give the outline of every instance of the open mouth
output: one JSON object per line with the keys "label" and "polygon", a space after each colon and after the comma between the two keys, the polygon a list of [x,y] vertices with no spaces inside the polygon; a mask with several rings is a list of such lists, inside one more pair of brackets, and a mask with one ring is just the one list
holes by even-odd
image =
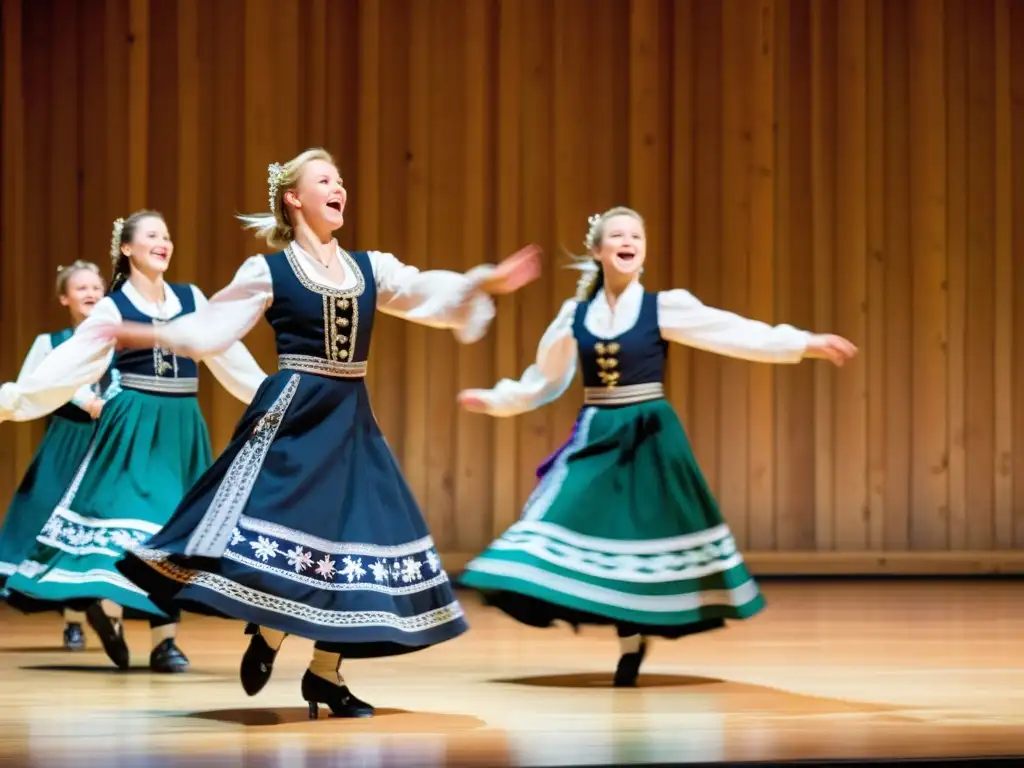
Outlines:
{"label": "open mouth", "polygon": [[162,260],[167,260],[168,256],[167,252],[162,250],[155,250],[151,252],[153,256]]}
{"label": "open mouth", "polygon": [[617,258],[623,261],[630,262],[635,256],[635,254],[631,252],[617,252]]}
{"label": "open mouth", "polygon": [[327,203],[327,207],[331,208],[336,211],[340,213],[342,209],[341,202],[339,201],[331,201]]}

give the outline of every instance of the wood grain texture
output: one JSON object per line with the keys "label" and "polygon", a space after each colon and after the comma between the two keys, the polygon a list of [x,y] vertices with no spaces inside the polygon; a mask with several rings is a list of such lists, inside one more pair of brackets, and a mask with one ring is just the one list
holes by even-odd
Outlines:
{"label": "wood grain texture", "polygon": [[468,594],[463,601],[472,631],[426,652],[377,661],[343,661],[342,670],[352,690],[378,707],[374,719],[309,722],[298,684],[309,661],[312,642],[288,637],[275,661],[273,677],[258,697],[247,697],[238,683],[238,661],[247,643],[238,624],[186,614],[178,640],[193,666],[170,682],[148,672],[149,629],[142,621],[125,622],[135,668],[126,673],[112,669],[94,634],[86,628],[86,652],[69,654],[60,650],[60,621],[52,615],[23,616],[0,604],[0,672],[7,683],[0,691],[0,758],[9,763],[83,768],[125,762],[144,768],[183,763],[327,766],[340,764],[415,765],[425,768],[544,765],[758,764],[825,763],[835,760],[891,762],[918,757],[961,758],[1020,754],[1024,746],[1019,636],[1024,627],[1024,600],[1018,583],[964,581],[819,583],[765,583],[770,609],[752,621],[732,623],[727,631],[651,644],[635,691],[610,687],[617,653],[614,631],[608,628],[538,630],[520,625]]}
{"label": "wood grain texture", "polygon": [[[457,411],[456,391],[519,375],[532,361],[540,335],[574,286],[562,250],[579,251],[588,215],[616,204],[636,206],[647,219],[650,253],[644,279],[651,290],[685,286],[707,303],[759,319],[848,335],[863,354],[842,371],[818,363],[769,368],[673,347],[667,388],[742,548],[800,571],[832,553],[849,569],[897,568],[895,554],[994,553],[991,568],[1006,567],[1024,539],[1024,48],[1024,14],[1016,0],[728,0],[719,4],[686,0],[361,0],[357,2],[220,0],[207,9],[195,0],[4,0],[0,216],[0,379],[13,379],[34,335],[67,323],[51,292],[55,267],[79,256],[107,266],[110,221],[141,206],[165,212],[177,245],[171,277],[215,293],[260,244],[240,230],[234,214],[266,208],[266,165],[320,144],[336,154],[351,195],[343,246],[389,250],[418,267],[464,270],[536,241],[549,253],[543,280],[497,302],[499,315],[485,341],[461,347],[447,334],[384,317],[377,328],[369,380],[374,409],[443,552],[476,553],[518,516],[540,460],[567,438],[580,400],[579,387],[538,413],[497,421]],[[39,424],[0,426],[0,498],[9,499],[42,432]],[[201,398],[216,448],[224,446],[243,408],[204,371]],[[274,367],[273,337],[263,323],[246,340],[262,365]],[[593,55],[598,40],[616,40],[616,57]]]}

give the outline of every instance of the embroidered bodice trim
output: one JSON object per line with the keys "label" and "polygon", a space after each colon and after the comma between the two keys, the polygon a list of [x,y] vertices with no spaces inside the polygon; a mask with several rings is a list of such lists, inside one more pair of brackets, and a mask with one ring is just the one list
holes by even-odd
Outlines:
{"label": "embroidered bodice trim", "polygon": [[327,287],[315,282],[308,277],[301,266],[291,244],[285,250],[285,255],[289,265],[299,282],[305,289],[322,296],[323,302],[324,345],[325,357],[327,361],[345,363],[351,360],[355,352],[359,321],[358,297],[365,291],[366,283],[362,270],[354,259],[346,250],[339,247],[338,251],[346,268],[352,271],[355,278],[355,285],[348,289],[338,289]]}

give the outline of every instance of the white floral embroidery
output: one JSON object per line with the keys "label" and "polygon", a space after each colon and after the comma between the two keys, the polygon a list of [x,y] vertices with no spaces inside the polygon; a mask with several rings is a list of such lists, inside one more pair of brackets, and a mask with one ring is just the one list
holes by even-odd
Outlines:
{"label": "white floral embroidery", "polygon": [[[333,590],[348,588],[404,594],[421,589],[431,589],[438,583],[447,583],[447,577],[431,541],[423,541],[411,549],[411,543],[380,547],[361,543],[344,544],[307,537],[308,541],[275,535],[270,524],[261,524],[262,530],[252,530],[242,524],[234,528],[228,551],[222,556],[290,580]],[[405,552],[391,556],[384,554],[367,555],[367,549],[390,549]],[[283,562],[277,561],[277,555],[282,555]]]}
{"label": "white floral embroidery", "polygon": [[340,571],[341,575],[345,576],[350,583],[354,581],[359,580],[366,574],[366,570],[362,566],[361,558],[355,558],[346,556],[343,558],[344,568]]}
{"label": "white floral embroidery", "polygon": [[[157,530],[156,526],[145,521],[135,520],[115,521],[100,520],[82,516],[70,510],[57,508],[35,538],[40,544],[78,555],[103,555],[119,559],[125,551],[134,551],[147,542],[149,537]],[[154,530],[141,530],[150,526]]]}
{"label": "white floral embroidery", "polygon": [[325,555],[323,559],[317,562],[319,563],[315,572],[327,580],[332,579],[336,571],[335,564],[329,555]]}
{"label": "white floral embroidery", "polygon": [[293,567],[296,573],[301,573],[311,566],[313,562],[312,553],[304,550],[300,546],[296,545],[293,549],[287,552],[288,564]]}
{"label": "white floral embroidery", "polygon": [[422,579],[421,572],[422,564],[416,559],[410,557],[404,559],[402,562],[401,577],[403,582],[408,583]]}
{"label": "white floral embroidery", "polygon": [[134,544],[134,539],[131,534],[124,530],[116,530],[111,533],[111,541],[117,546],[123,549],[131,549]]}
{"label": "white floral embroidery", "polygon": [[428,566],[434,574],[438,573],[441,567],[438,555],[432,550],[427,552],[426,557],[426,561]]}
{"label": "white floral embroidery", "polygon": [[266,563],[270,558],[274,558],[279,552],[278,543],[263,536],[259,536],[257,542],[250,542],[250,545],[254,551],[255,556]]}

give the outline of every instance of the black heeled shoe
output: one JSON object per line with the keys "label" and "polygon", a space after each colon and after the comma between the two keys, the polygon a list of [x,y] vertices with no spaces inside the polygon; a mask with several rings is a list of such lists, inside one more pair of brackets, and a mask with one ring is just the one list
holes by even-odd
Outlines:
{"label": "black heeled shoe", "polygon": [[260,692],[270,680],[277,651],[272,649],[260,633],[258,627],[254,625],[248,625],[245,633],[252,636],[248,647],[242,658],[240,666],[240,679],[243,689],[249,696],[253,696]]}
{"label": "black heeled shoe", "polygon": [[120,669],[126,671],[130,666],[130,653],[123,636],[123,623],[118,619],[108,617],[103,611],[100,603],[95,603],[86,610],[86,617],[89,624],[100,639],[107,657]]}
{"label": "black heeled shoe", "polygon": [[189,660],[176,644],[173,638],[168,638],[162,642],[151,652],[150,661],[150,668],[153,672],[166,674],[183,673],[189,668],[190,664]]}
{"label": "black heeled shoe", "polygon": [[638,651],[624,654],[620,657],[614,677],[614,687],[635,687],[636,685],[640,667],[646,655],[647,647],[647,640],[642,640]]}
{"label": "black heeled shoe", "polygon": [[70,623],[65,626],[63,634],[63,643],[65,650],[72,652],[85,651],[85,638],[83,630],[80,624],[76,623]]}
{"label": "black heeled shoe", "polygon": [[357,698],[346,685],[335,685],[307,670],[301,682],[301,693],[309,708],[309,719],[319,719],[319,705],[323,704],[330,708],[333,717],[340,718],[365,718],[372,717],[374,713],[373,706]]}

